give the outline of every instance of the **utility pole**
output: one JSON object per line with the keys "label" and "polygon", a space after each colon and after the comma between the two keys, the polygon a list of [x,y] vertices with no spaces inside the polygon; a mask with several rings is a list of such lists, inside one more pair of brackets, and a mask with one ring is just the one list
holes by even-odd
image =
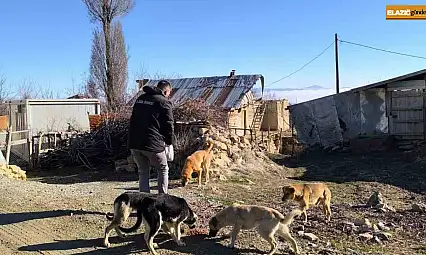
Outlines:
{"label": "utility pole", "polygon": [[337,33],[335,33],[335,58],[336,74],[336,94],[340,93],[339,92],[339,72],[338,55],[338,40]]}

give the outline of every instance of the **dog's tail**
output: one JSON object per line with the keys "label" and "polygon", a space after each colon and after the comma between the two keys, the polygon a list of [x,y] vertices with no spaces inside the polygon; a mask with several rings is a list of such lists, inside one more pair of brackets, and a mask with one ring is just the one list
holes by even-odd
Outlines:
{"label": "dog's tail", "polygon": [[299,216],[303,213],[302,212],[300,209],[294,209],[283,218],[282,217],[278,217],[280,218],[280,223],[287,225],[290,225],[293,221],[294,217]]}
{"label": "dog's tail", "polygon": [[127,233],[135,232],[141,225],[142,223],[142,211],[141,213],[138,209],[137,214],[137,220],[134,226],[129,228],[126,228],[119,226],[119,228],[122,232]]}
{"label": "dog's tail", "polygon": [[212,151],[213,144],[214,146],[213,140],[210,139],[208,140],[209,146],[206,151],[208,152],[206,153],[210,153],[211,149]]}

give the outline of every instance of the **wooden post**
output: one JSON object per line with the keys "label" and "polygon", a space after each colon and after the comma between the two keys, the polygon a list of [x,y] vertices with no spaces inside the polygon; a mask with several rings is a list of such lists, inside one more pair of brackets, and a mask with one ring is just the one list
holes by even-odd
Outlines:
{"label": "wooden post", "polygon": [[294,153],[294,145],[295,147],[294,136],[293,138],[294,134],[294,119],[291,124],[291,132],[292,146],[291,157],[293,157]]}
{"label": "wooden post", "polygon": [[251,128],[250,130],[250,141],[252,144],[253,140],[253,133]]}
{"label": "wooden post", "polygon": [[54,135],[54,148],[58,147],[57,146],[57,132],[55,132]]}
{"label": "wooden post", "polygon": [[9,165],[10,153],[11,149],[12,133],[12,125],[9,125],[8,131],[7,134],[6,151],[6,155],[5,159],[6,161],[6,165]]}
{"label": "wooden post", "polygon": [[262,146],[264,144],[263,133],[262,129],[260,132],[261,132],[261,140]]}
{"label": "wooden post", "polygon": [[39,134],[38,143],[37,158],[37,166],[39,163],[40,153],[42,146],[42,142],[43,134],[41,133]]}
{"label": "wooden post", "polygon": [[268,125],[267,140],[267,151],[269,151],[270,141],[270,126]]}
{"label": "wooden post", "polygon": [[336,94],[340,93],[339,92],[339,72],[338,55],[338,37],[336,32],[335,34],[335,56],[336,76]]}
{"label": "wooden post", "polygon": [[33,158],[33,154],[32,156],[33,151],[32,138],[31,140],[28,136],[27,139],[28,152],[28,156],[29,168],[31,169],[33,168],[33,164],[32,160]]}

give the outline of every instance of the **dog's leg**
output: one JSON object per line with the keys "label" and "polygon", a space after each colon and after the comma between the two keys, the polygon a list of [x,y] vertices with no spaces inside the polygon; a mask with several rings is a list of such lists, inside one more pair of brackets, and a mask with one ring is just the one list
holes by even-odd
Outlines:
{"label": "dog's leg", "polygon": [[116,229],[116,224],[114,220],[111,224],[106,227],[104,237],[104,245],[105,247],[109,247],[112,245],[109,242],[109,236],[111,232],[115,227]]}
{"label": "dog's leg", "polygon": [[164,232],[165,233],[169,235],[171,235],[172,228],[171,230],[170,226],[166,223],[168,222],[164,222],[161,227],[161,228]]}
{"label": "dog's leg", "polygon": [[[158,248],[158,244],[153,241],[156,235],[160,229],[161,228],[161,216],[159,217],[152,217],[149,221],[153,223],[152,227],[148,222],[148,221],[144,219],[144,223],[145,229],[144,238],[148,248],[153,255],[158,255],[158,254],[155,250],[155,248]],[[153,219],[153,218],[157,218],[157,219]],[[159,218],[159,222],[158,219],[158,218]]]}
{"label": "dog's leg", "polygon": [[289,242],[292,247],[293,252],[296,254],[300,254],[298,246],[295,240],[291,235],[289,231],[288,226],[284,225],[285,224],[280,224],[280,225],[277,231],[277,234],[283,238],[288,242]]}
{"label": "dog's leg", "polygon": [[265,229],[259,228],[258,233],[259,231],[260,236],[268,242],[271,246],[270,250],[268,254],[268,255],[272,255],[276,252],[277,248],[278,248],[277,243],[274,237],[275,231],[270,232],[272,231],[269,229]]}
{"label": "dog's leg", "polygon": [[203,169],[202,165],[200,169],[199,168],[198,181],[198,187],[201,187],[201,181]]}
{"label": "dog's leg", "polygon": [[209,165],[210,165],[207,161],[204,165],[205,169],[204,168],[205,174],[205,184],[207,185],[209,181]]}
{"label": "dog's leg", "polygon": [[241,225],[237,224],[235,226],[234,224],[233,230],[232,230],[230,235],[231,237],[230,243],[225,246],[229,248],[233,248],[235,247],[235,243],[237,236],[241,229]]}
{"label": "dog's leg", "polygon": [[181,240],[181,222],[177,223],[175,223],[173,227],[170,229],[173,229],[173,233],[172,237],[174,240],[178,245],[179,246],[185,246],[186,244],[182,241]]}
{"label": "dog's leg", "polygon": [[331,212],[330,201],[328,200],[327,199],[324,203],[324,205],[326,213],[327,218],[327,222],[330,222],[331,218]]}

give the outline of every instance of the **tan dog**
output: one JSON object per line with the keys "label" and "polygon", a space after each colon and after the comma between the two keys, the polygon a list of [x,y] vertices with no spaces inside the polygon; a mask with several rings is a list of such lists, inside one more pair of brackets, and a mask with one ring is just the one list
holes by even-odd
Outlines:
{"label": "tan dog", "polygon": [[196,172],[198,175],[198,186],[201,186],[202,173],[205,172],[205,184],[209,183],[209,173],[212,156],[211,154],[211,150],[213,146],[213,141],[209,140],[206,142],[210,146],[205,150],[199,150],[195,152],[191,155],[187,157],[183,168],[181,172],[181,181],[183,188],[188,184],[193,172]]}
{"label": "tan dog", "polygon": [[242,229],[247,230],[257,227],[257,231],[260,235],[263,238],[270,243],[271,248],[268,254],[271,255],[275,253],[277,249],[277,243],[274,237],[275,233],[287,240],[291,245],[294,253],[299,254],[299,250],[296,241],[291,235],[288,227],[292,222],[294,217],[301,215],[302,211],[297,209],[292,211],[285,216],[276,210],[268,207],[252,205],[232,205],[222,210],[212,217],[209,222],[209,236],[212,237],[216,236],[220,229],[227,226],[233,226],[231,233],[231,240],[227,247],[234,248],[235,242],[238,234]]}
{"label": "tan dog", "polygon": [[323,212],[327,218],[327,222],[329,222],[331,217],[331,210],[330,206],[331,200],[331,192],[327,185],[323,183],[307,183],[303,184],[291,184],[287,185],[282,188],[283,194],[282,201],[292,200],[298,202],[302,211],[304,215],[304,222],[307,222],[307,214],[306,212],[310,205],[317,205],[322,204]]}

